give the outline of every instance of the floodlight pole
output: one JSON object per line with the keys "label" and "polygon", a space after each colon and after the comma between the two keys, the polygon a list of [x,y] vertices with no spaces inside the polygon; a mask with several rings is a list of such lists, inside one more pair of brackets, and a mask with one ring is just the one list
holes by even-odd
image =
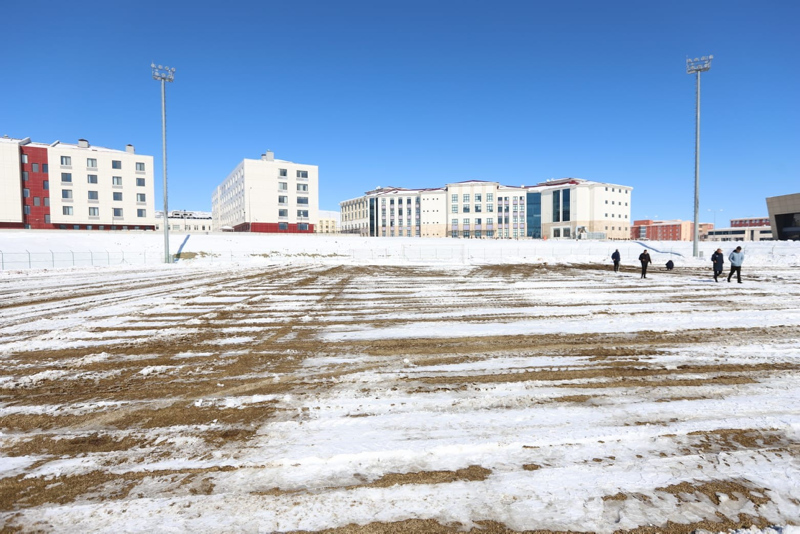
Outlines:
{"label": "floodlight pole", "polygon": [[165,67],[152,63],[152,78],[161,82],[162,118],[162,154],[163,176],[164,223],[164,247],[165,263],[171,263],[171,259],[169,251],[169,235],[168,212],[167,162],[166,139],[166,115],[165,92],[165,82],[172,82],[174,79],[175,68]]}
{"label": "floodlight pole", "polygon": [[713,55],[708,55],[701,58],[689,59],[687,57],[686,64],[687,74],[696,74],[696,123],[695,156],[695,182],[694,205],[693,252],[693,257],[699,257],[699,170],[700,148],[700,72],[709,71]]}

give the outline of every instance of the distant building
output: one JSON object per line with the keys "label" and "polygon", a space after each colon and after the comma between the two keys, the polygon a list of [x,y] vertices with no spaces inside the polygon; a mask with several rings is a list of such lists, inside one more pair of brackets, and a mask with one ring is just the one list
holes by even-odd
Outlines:
{"label": "distant building", "polygon": [[380,187],[368,192],[363,196],[341,202],[342,232],[377,237],[413,237],[504,238],[578,238],[582,237],[628,239],[630,233],[631,187],[570,178],[544,182],[533,186],[505,186],[497,182],[474,180],[450,183],[441,188],[409,189],[394,187]]}
{"label": "distant building", "polygon": [[[185,232],[185,233],[196,232],[208,232],[212,231],[212,212],[173,210],[169,212],[168,222],[170,231]],[[156,212],[156,230],[161,230],[163,227],[163,210]]]}
{"label": "distant building", "polygon": [[770,226],[770,221],[769,216],[764,217],[736,218],[730,220],[730,226],[734,228],[743,227],[753,227]]}
{"label": "distant building", "polygon": [[151,230],[155,228],[153,156],[136,154],[132,144],[122,150],[118,150],[94,146],[82,138],[77,144],[54,142],[49,144],[33,142],[29,138],[19,139],[4,137],[0,139],[0,228],[103,230]]}
{"label": "distant building", "polygon": [[631,228],[630,235],[630,239],[639,240],[645,239],[649,240],[672,241],[693,241],[694,224],[690,221],[674,220],[659,221],[646,219],[648,220],[635,220]]}
{"label": "distant building", "polygon": [[312,233],[318,217],[318,166],[275,159],[272,151],[267,151],[259,160],[243,159],[212,194],[212,226],[214,230],[231,230],[239,232],[295,233]]}
{"label": "distant building", "polygon": [[800,193],[766,198],[769,215],[771,229],[775,239],[780,240],[800,240]]}
{"label": "distant building", "polygon": [[318,210],[318,216],[317,223],[314,228],[314,233],[338,233],[340,226],[340,213],[336,211]]}
{"label": "distant building", "polygon": [[709,241],[769,241],[773,239],[772,231],[770,226],[755,226],[751,227],[737,226],[733,226],[726,228],[719,228],[709,231],[706,240]]}

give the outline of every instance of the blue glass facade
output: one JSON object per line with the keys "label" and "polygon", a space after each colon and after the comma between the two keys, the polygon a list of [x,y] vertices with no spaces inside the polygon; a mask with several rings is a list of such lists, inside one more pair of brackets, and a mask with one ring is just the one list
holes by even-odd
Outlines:
{"label": "blue glass facade", "polygon": [[560,214],[561,215],[561,190],[556,190],[552,192],[552,222],[561,222]]}
{"label": "blue glass facade", "polygon": [[566,222],[570,222],[570,189],[563,189],[562,192],[562,221]]}
{"label": "blue glass facade", "polygon": [[534,238],[541,238],[541,193],[536,193],[528,192],[526,201],[527,207],[527,236]]}

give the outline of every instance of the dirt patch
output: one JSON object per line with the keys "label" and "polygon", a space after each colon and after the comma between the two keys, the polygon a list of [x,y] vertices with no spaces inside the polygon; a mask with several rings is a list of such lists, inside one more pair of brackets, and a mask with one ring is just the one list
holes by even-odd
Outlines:
{"label": "dirt patch", "polygon": [[745,481],[725,480],[693,484],[686,482],[669,486],[656,488],[656,491],[661,491],[674,495],[682,502],[694,502],[699,494],[703,495],[716,505],[720,504],[720,495],[724,495],[733,500],[739,500],[738,494],[753,502],[757,510],[759,505],[769,503],[770,499],[766,496],[768,490],[764,488],[754,488]]}
{"label": "dirt patch", "polygon": [[390,473],[371,483],[364,485],[367,487],[375,487],[384,488],[396,485],[413,484],[435,484],[448,483],[456,481],[480,481],[484,480],[491,474],[491,470],[475,465],[455,471],[428,471],[409,473]]}
{"label": "dirt patch", "polygon": [[60,435],[37,435],[32,437],[15,440],[9,444],[5,444],[1,449],[3,453],[9,456],[17,456],[38,455],[77,456],[87,454],[121,451],[125,451],[135,448],[149,446],[153,442],[140,439],[131,435],[118,437],[109,434],[93,433],[88,435],[71,438],[67,438]]}

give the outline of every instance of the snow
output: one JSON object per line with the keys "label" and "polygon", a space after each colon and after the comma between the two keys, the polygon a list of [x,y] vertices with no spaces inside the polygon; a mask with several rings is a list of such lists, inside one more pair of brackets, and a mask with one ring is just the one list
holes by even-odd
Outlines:
{"label": "snow", "polygon": [[[161,234],[0,231],[0,249],[7,264],[0,274],[0,392],[0,417],[90,417],[55,428],[57,439],[70,439],[100,432],[138,440],[138,446],[122,451],[14,455],[9,452],[29,440],[53,435],[53,428],[1,429],[0,478],[53,479],[103,472],[118,476],[141,474],[125,498],[103,498],[126,486],[120,477],[64,503],[48,502],[0,511],[4,524],[28,530],[106,532],[284,532],[423,518],[469,529],[491,519],[511,529],[610,532],[647,526],[749,516],[764,518],[776,528],[736,533],[798,533],[800,483],[796,451],[800,433],[800,246],[792,243],[745,243],[744,285],[712,282],[707,256],[722,243],[702,244],[705,259],[691,259],[691,243],[646,243],[656,249],[684,255],[653,253],[655,265],[645,281],[633,269],[642,245],[626,242],[429,240],[315,236],[192,235],[183,250],[199,256],[169,265],[158,264]],[[164,407],[213,413],[213,419],[117,429],[113,422],[140,409],[156,411]],[[129,261],[115,265],[33,266],[19,265],[19,254],[49,256],[51,251],[83,258],[124,250]],[[479,465],[490,473],[475,480],[376,485],[386,475],[460,470]],[[695,485],[735,480],[766,501],[758,504],[740,492],[678,495],[658,489],[686,482]],[[732,430],[755,431],[762,444],[704,449],[697,435]],[[80,391],[79,384],[104,381],[141,389],[110,399],[83,393],[69,399],[54,386]],[[245,439],[209,445],[204,437],[233,429],[250,431]],[[607,269],[612,250],[619,248],[628,271],[616,275]],[[550,338],[585,343],[588,353],[547,343]],[[182,392],[179,387],[203,379],[213,387]],[[623,351],[623,356],[602,360],[598,350]],[[593,373],[617,364],[629,374]],[[661,265],[673,256],[678,272],[665,273]],[[481,266],[516,266],[500,275]],[[513,348],[520,338],[540,343]],[[637,378],[635,369],[657,371]]]}

